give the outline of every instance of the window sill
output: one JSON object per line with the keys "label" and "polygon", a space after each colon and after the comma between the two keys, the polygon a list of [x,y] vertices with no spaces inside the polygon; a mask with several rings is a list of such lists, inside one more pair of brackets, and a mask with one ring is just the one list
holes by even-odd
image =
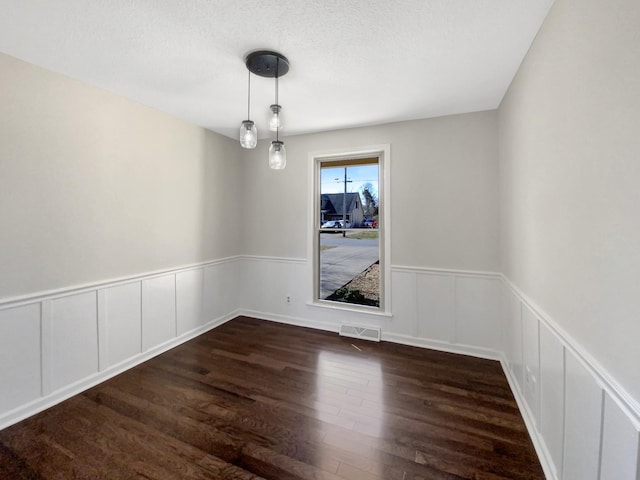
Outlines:
{"label": "window sill", "polygon": [[341,304],[337,302],[319,301],[306,302],[307,306],[327,309],[339,311],[344,311],[381,317],[392,318],[393,314],[389,312],[383,311],[374,307],[359,306],[346,304]]}

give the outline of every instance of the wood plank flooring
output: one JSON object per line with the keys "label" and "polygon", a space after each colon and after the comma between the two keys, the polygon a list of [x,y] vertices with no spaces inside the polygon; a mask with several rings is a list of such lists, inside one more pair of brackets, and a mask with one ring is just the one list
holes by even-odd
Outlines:
{"label": "wood plank flooring", "polygon": [[545,479],[506,379],[498,362],[391,344],[356,341],[329,333],[278,324],[240,316],[222,326],[37,415],[0,432],[0,479],[201,479],[348,480],[471,479],[496,480]]}

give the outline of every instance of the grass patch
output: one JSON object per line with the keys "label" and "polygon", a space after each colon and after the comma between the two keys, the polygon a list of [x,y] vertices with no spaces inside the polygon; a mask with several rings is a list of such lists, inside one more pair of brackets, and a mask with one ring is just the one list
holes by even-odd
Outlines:
{"label": "grass patch", "polygon": [[376,231],[368,231],[364,232],[360,232],[353,234],[347,234],[348,238],[357,239],[377,239],[378,237],[378,232]]}
{"label": "grass patch", "polygon": [[336,246],[326,245],[321,245],[320,247],[320,251],[330,250],[331,249],[336,248]]}
{"label": "grass patch", "polygon": [[379,299],[372,299],[365,297],[363,293],[359,290],[352,290],[343,286],[331,295],[326,298],[328,300],[346,303],[379,307],[380,305]]}

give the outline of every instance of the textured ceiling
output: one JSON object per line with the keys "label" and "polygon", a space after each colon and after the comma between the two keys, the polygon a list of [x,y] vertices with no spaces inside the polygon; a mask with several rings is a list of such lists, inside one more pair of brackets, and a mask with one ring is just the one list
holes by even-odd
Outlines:
{"label": "textured ceiling", "polygon": [[[247,72],[242,59],[247,52],[263,48],[281,51],[290,61],[290,72],[280,79],[280,102],[284,107],[285,135],[384,123],[496,108],[501,100],[554,0],[266,0],[0,0],[0,51],[32,63],[106,89],[204,127],[234,138],[247,112]],[[266,129],[267,110],[274,97],[274,80],[253,76],[251,117],[257,123],[261,139],[269,135]]]}

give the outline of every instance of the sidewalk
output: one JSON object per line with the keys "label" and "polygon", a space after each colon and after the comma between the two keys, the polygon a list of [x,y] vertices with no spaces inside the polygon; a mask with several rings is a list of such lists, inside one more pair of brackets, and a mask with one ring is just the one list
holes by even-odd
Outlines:
{"label": "sidewalk", "polygon": [[324,299],[333,293],[338,289],[350,281],[377,261],[379,252],[377,245],[359,245],[355,240],[353,244],[349,243],[345,245],[337,245],[320,252],[320,298]]}

